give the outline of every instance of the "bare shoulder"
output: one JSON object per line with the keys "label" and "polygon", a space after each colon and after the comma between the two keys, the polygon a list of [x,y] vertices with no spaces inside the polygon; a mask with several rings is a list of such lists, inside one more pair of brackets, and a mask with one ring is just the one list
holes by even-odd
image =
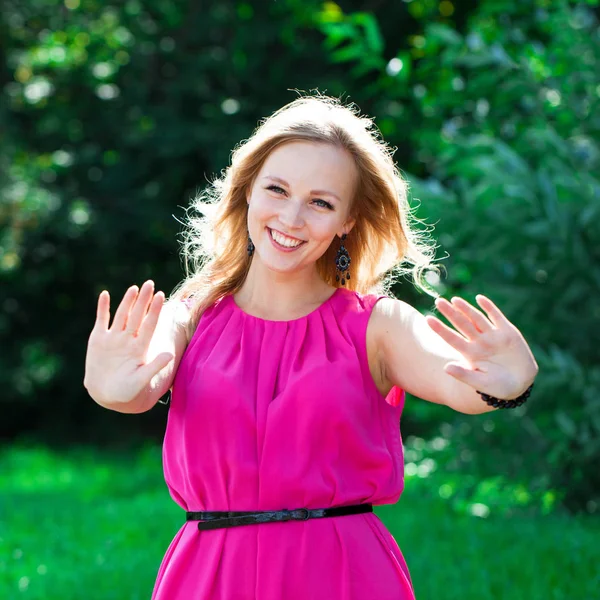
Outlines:
{"label": "bare shoulder", "polygon": [[178,352],[182,353],[188,345],[191,339],[192,310],[183,300],[173,300],[166,303],[164,307],[165,311],[165,318],[169,324]]}
{"label": "bare shoulder", "polygon": [[396,326],[400,323],[405,325],[409,324],[415,315],[419,314],[417,310],[406,302],[393,298],[387,297],[379,300],[374,306],[372,319],[375,331],[378,336],[379,341],[384,341],[387,333],[392,325]]}

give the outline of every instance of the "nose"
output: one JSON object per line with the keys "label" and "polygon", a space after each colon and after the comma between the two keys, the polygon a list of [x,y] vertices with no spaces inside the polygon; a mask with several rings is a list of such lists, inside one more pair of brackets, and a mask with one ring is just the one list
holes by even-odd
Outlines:
{"label": "nose", "polygon": [[298,201],[296,202],[291,200],[286,203],[285,209],[280,214],[279,219],[283,226],[284,226],[289,230],[301,228],[304,224],[304,220],[302,212],[302,202]]}

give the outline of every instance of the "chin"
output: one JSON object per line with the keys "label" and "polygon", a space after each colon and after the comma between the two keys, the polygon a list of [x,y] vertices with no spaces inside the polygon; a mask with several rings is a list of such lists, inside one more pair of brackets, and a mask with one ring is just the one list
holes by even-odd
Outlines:
{"label": "chin", "polygon": [[268,262],[262,261],[263,265],[269,270],[273,272],[282,274],[289,273],[297,272],[302,270],[306,267],[304,265],[296,264],[286,266],[282,266],[274,263],[270,261]]}
{"label": "chin", "polygon": [[297,272],[311,267],[305,263],[306,257],[302,260],[300,260],[285,256],[277,257],[273,258],[271,251],[274,249],[270,248],[266,251],[270,254],[265,255],[265,254],[257,256],[255,251],[254,258],[258,258],[263,267],[273,272],[274,272],[283,274]]}

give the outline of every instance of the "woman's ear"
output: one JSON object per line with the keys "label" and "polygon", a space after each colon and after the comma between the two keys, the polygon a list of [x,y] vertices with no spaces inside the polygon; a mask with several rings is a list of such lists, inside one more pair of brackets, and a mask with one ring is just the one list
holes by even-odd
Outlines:
{"label": "woman's ear", "polygon": [[356,218],[349,218],[345,223],[342,231],[339,235],[339,236],[343,235],[344,232],[348,235],[356,224]]}

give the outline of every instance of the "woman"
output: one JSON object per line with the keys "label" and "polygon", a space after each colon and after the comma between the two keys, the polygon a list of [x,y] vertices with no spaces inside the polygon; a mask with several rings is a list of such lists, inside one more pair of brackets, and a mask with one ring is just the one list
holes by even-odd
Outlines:
{"label": "woman", "polygon": [[406,392],[464,413],[476,414],[521,404],[529,393],[538,368],[525,339],[488,298],[478,296],[479,309],[460,299],[436,300],[437,309],[456,327],[452,329],[384,292],[407,264],[421,288],[424,270],[431,267],[432,246],[413,229],[406,185],[369,119],[329,98],[300,98],[268,117],[234,153],[231,165],[194,206],[205,216],[190,220],[184,250],[192,269],[167,304],[151,281],[128,289],[109,328],[109,293],[99,296],[97,319],[89,341],[84,384],[98,405],[121,412],[138,413],[151,409],[170,388],[172,393],[163,451],[165,478],[173,499],[186,511],[186,521],[167,550],[154,587],[153,600],[218,600],[251,599],[404,600],[415,598],[408,570],[397,543],[372,510],[373,505],[397,502],[403,488],[402,445],[398,426]]}

